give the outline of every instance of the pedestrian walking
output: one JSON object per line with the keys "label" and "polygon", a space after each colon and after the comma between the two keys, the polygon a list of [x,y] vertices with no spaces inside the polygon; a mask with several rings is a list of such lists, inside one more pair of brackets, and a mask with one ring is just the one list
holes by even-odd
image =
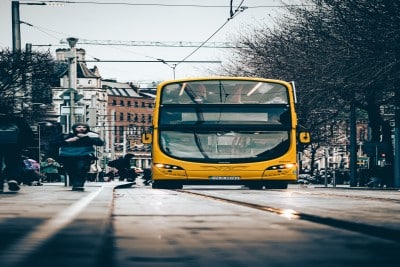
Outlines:
{"label": "pedestrian walking", "polygon": [[125,156],[109,162],[107,166],[114,168],[118,170],[119,178],[120,181],[124,181],[125,179],[130,182],[134,182],[137,177],[137,173],[131,168],[131,160],[134,156],[135,155],[129,153],[125,155]]}
{"label": "pedestrian walking", "polygon": [[72,191],[84,191],[84,184],[86,180],[87,173],[89,172],[91,163],[95,156],[95,150],[94,146],[103,146],[104,142],[97,133],[90,131],[89,125],[82,123],[77,123],[72,126],[72,132],[66,136],[59,139],[60,150],[59,154],[61,163],[62,163],[72,185]]}
{"label": "pedestrian walking", "polygon": [[87,181],[89,181],[93,182],[97,181],[97,180],[99,169],[95,160],[92,160],[91,163],[89,171],[87,174]]}
{"label": "pedestrian walking", "polygon": [[33,185],[37,186],[42,185],[41,182],[40,166],[38,162],[25,156],[22,156],[22,162],[24,167],[21,182],[25,184],[30,186]]}
{"label": "pedestrian walking", "polygon": [[23,165],[21,161],[22,154],[22,150],[33,144],[33,133],[27,122],[21,117],[17,117],[12,114],[7,113],[2,107],[0,111],[0,192],[3,192],[4,186],[4,182],[7,181],[9,191],[16,191],[20,190],[19,184],[21,181],[21,177],[23,170]]}
{"label": "pedestrian walking", "polygon": [[40,163],[40,169],[41,173],[45,175],[47,183],[48,182],[58,182],[60,181],[60,177],[58,169],[62,166],[52,158],[47,158],[46,161]]}
{"label": "pedestrian walking", "polygon": [[151,183],[152,176],[152,172],[150,168],[145,168],[143,171],[144,186],[145,185],[150,185]]}
{"label": "pedestrian walking", "polygon": [[100,182],[104,182],[105,180],[106,172],[105,174],[104,170],[100,170],[98,174],[98,181]]}

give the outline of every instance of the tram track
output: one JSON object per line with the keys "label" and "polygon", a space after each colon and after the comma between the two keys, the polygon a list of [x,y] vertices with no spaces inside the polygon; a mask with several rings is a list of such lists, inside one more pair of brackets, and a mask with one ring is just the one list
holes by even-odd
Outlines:
{"label": "tram track", "polygon": [[308,192],[297,191],[293,191],[292,194],[298,194],[305,195],[305,194],[309,195],[318,196],[337,197],[352,199],[357,200],[374,200],[384,202],[395,203],[399,203],[400,205],[400,199],[385,197],[368,196],[358,195],[351,195],[345,194],[347,195],[335,193],[329,193],[323,192],[325,193],[318,192],[314,192],[306,191]]}
{"label": "tram track", "polygon": [[[344,230],[346,230],[363,234],[400,243],[400,230],[393,229],[386,227],[373,225],[357,222],[329,217],[326,217],[294,210],[278,208],[271,206],[259,204],[227,198],[210,195],[193,191],[194,190],[174,190],[178,192],[195,196],[210,199],[216,201],[223,202],[246,207],[271,213],[291,219],[301,220],[311,222]],[[378,198],[381,202],[382,199]]]}
{"label": "tram track", "polygon": [[[314,192],[306,191],[308,192],[297,191],[293,191],[292,194],[305,194],[317,196],[326,196],[330,197],[332,196],[336,197],[347,198],[357,200],[374,200],[383,202],[398,203],[400,204],[400,199],[396,198],[384,197],[368,196],[362,195],[353,195],[336,193],[328,192],[330,193],[324,192]],[[349,190],[351,189],[343,189],[344,191]],[[398,190],[392,190],[396,192]],[[342,190],[342,189],[338,189],[338,190]]]}

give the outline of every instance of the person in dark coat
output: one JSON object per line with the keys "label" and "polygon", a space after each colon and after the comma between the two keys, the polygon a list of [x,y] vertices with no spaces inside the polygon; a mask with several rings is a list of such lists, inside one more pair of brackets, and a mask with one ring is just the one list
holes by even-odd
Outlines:
{"label": "person in dark coat", "polygon": [[117,169],[121,181],[125,180],[132,182],[136,179],[137,175],[135,171],[131,169],[131,160],[134,156],[135,155],[129,153],[125,155],[125,156],[109,162],[107,166]]}
{"label": "person in dark coat", "polygon": [[150,185],[151,183],[152,176],[152,172],[150,168],[147,168],[143,170],[143,173],[144,185]]}
{"label": "person in dark coat", "polygon": [[91,163],[95,156],[95,150],[94,146],[103,146],[104,142],[97,133],[90,131],[89,125],[82,123],[77,123],[72,126],[72,132],[60,140],[59,139],[60,151],[59,155],[61,163],[62,163],[72,185],[72,191],[84,191],[84,184],[86,180],[87,173],[89,172]]}
{"label": "person in dark coat", "polygon": [[[28,147],[33,145],[34,139],[34,134],[28,123],[21,117],[17,117],[11,114],[6,114],[4,111],[0,110],[0,192],[3,192],[4,182],[7,181],[9,191],[17,191],[20,189],[19,184],[21,181],[21,177],[23,170],[23,166],[21,162],[22,151]],[[5,168],[3,165],[4,162]]]}

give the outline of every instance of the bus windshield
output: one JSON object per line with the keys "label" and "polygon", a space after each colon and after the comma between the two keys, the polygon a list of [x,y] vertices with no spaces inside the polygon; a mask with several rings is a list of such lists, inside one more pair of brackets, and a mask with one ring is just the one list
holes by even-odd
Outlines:
{"label": "bus windshield", "polygon": [[289,101],[289,91],[286,86],[278,82],[240,79],[209,79],[205,80],[192,80],[168,83],[160,91],[160,103],[158,113],[159,148],[166,154],[177,159],[198,162],[230,163],[237,162],[258,162],[273,159],[286,153],[289,149],[292,126],[293,121]]}
{"label": "bus windshield", "polygon": [[279,83],[243,80],[217,80],[200,80],[184,82],[172,83],[163,87],[161,98],[161,105],[166,104],[289,104],[288,91],[286,87]]}
{"label": "bus windshield", "polygon": [[230,163],[237,162],[250,162],[261,161],[271,159],[284,154],[289,148],[289,131],[236,131],[232,130],[224,132],[215,130],[201,131],[187,131],[183,130],[166,131],[160,131],[160,147],[165,153],[173,157],[183,159],[200,162]]}

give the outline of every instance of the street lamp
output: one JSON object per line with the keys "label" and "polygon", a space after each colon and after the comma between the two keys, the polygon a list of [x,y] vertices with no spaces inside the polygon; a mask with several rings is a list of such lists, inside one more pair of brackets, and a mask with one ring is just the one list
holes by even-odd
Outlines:
{"label": "street lamp", "polygon": [[[69,88],[76,89],[77,68],[76,59],[76,43],[78,42],[78,38],[70,37],[67,40],[70,47],[70,52],[65,54],[66,56],[69,60]],[[70,92],[70,125],[72,126],[75,122],[74,110],[75,104],[74,98],[75,98],[74,92],[72,89]]]}

